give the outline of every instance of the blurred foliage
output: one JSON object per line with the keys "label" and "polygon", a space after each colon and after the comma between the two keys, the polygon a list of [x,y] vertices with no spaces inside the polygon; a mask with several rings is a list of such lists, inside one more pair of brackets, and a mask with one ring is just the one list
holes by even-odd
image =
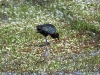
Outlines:
{"label": "blurred foliage", "polygon": [[[0,0],[0,56],[0,71],[4,71],[27,72],[33,72],[44,71],[44,70],[48,72],[57,71],[61,71],[61,70],[69,72],[80,71],[84,71],[89,72],[89,71],[91,67],[91,71],[98,71],[100,68],[100,64],[99,66],[100,60],[100,55],[99,51],[97,55],[94,53],[100,49],[100,4],[86,2],[67,0]],[[50,43],[49,47],[50,51],[50,55],[47,60],[42,62],[42,59],[41,54],[45,51],[45,47],[41,47],[41,45],[44,45],[44,37],[41,35],[36,33],[36,26],[45,23],[50,23],[56,26],[57,30],[60,34],[60,42],[52,40],[51,41],[51,37],[48,37]],[[93,54],[95,55],[91,55],[91,53]]]}

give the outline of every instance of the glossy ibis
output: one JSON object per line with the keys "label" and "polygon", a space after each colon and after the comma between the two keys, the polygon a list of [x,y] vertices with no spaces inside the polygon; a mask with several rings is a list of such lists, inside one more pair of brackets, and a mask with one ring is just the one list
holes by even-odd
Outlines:
{"label": "glossy ibis", "polygon": [[56,37],[59,41],[59,33],[56,32],[56,27],[54,25],[50,24],[42,24],[44,25],[40,25],[36,26],[36,27],[38,31],[38,33],[41,33],[44,37],[45,35],[46,41],[46,46],[47,44],[47,36],[49,35],[53,38],[55,39]]}
{"label": "glossy ibis", "polygon": [[36,26],[36,27],[38,31],[38,33],[41,33],[44,37],[45,35],[46,41],[46,51],[41,55],[44,57],[44,61],[48,56],[49,54],[50,53],[48,48],[47,45],[47,36],[49,35],[53,38],[55,39],[56,37],[59,41],[59,33],[56,33],[56,27],[54,25],[50,24],[42,24],[44,25],[40,25]]}

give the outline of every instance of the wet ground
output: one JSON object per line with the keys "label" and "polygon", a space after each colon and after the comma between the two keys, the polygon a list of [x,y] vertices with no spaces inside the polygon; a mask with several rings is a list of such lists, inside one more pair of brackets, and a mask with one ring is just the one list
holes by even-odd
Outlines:
{"label": "wet ground", "polygon": [[48,73],[44,72],[36,73],[30,73],[26,72],[22,74],[21,73],[17,73],[11,72],[13,73],[8,72],[4,72],[0,73],[0,75],[100,75],[100,71],[95,72],[91,72],[87,73],[78,71],[77,72],[69,73],[65,72],[61,71],[63,72],[58,72]]}
{"label": "wet ground", "polygon": [[[50,72],[48,73],[44,72],[32,73],[26,72],[22,73],[14,72],[0,72],[0,75],[100,75],[100,70],[94,72],[90,72],[86,73],[88,72],[83,72],[81,69],[80,71],[76,71],[76,72],[69,73],[65,71],[57,72]],[[100,54],[100,50],[98,50],[93,52],[89,54],[87,54],[89,55],[85,57],[89,57],[88,58],[92,56],[99,55]],[[71,56],[73,57],[71,58],[76,59],[80,56],[83,56],[83,54],[80,54],[76,55]]]}

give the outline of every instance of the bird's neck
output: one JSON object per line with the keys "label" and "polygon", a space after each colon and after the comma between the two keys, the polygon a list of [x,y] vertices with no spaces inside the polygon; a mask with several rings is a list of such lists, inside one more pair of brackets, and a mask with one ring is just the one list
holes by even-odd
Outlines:
{"label": "bird's neck", "polygon": [[57,38],[55,36],[55,32],[54,34],[50,34],[52,38]]}

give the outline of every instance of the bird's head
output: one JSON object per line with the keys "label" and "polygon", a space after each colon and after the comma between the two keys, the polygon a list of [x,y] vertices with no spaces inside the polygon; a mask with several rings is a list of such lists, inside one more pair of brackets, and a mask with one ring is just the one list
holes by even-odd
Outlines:
{"label": "bird's head", "polygon": [[59,33],[55,33],[55,37],[59,40]]}
{"label": "bird's head", "polygon": [[51,34],[52,39],[53,38],[57,38],[59,41],[59,33],[53,33],[55,34]]}

